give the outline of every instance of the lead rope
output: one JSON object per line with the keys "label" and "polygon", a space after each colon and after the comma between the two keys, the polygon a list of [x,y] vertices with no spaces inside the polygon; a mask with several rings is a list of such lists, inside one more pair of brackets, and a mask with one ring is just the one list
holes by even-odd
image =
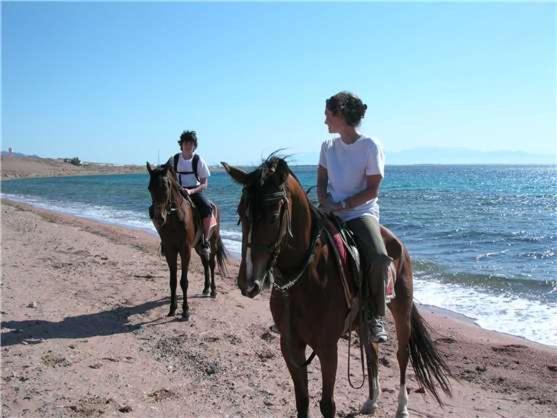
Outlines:
{"label": "lead rope", "polygon": [[312,353],[306,361],[300,365],[297,363],[292,354],[292,346],[291,342],[292,328],[290,306],[290,300],[289,296],[287,292],[281,292],[281,296],[284,298],[285,306],[285,318],[286,328],[285,337],[286,349],[288,358],[291,365],[297,368],[306,368],[312,361],[316,355],[315,351],[312,351]]}
{"label": "lead rope", "polygon": [[[360,336],[359,340],[361,362],[362,376],[362,383],[359,387],[354,386],[351,380],[350,375],[350,356],[351,340],[352,332],[353,331],[349,330],[348,347],[348,358],[347,373],[348,379],[350,386],[354,389],[358,389],[362,388],[365,383],[365,374],[364,355],[364,351],[363,347],[365,343],[366,345],[368,340],[368,335],[365,318],[365,310],[362,305],[360,309]],[[359,291],[361,301],[362,288],[361,284]]]}

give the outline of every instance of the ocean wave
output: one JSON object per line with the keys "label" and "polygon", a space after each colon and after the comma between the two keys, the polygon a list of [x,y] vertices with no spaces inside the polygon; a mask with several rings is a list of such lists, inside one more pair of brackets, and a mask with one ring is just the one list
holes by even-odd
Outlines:
{"label": "ocean wave", "polygon": [[470,317],[483,328],[520,336],[531,340],[550,345],[557,346],[557,332],[555,326],[557,322],[557,303],[543,304],[536,300],[531,300],[512,293],[497,294],[485,292],[472,288],[453,283],[445,283],[425,277],[414,279],[414,291],[415,299],[421,303],[437,306]]}
{"label": "ocean wave", "polygon": [[471,286],[495,292],[520,292],[524,296],[538,299],[544,295],[548,294],[557,287],[557,278],[551,277],[544,280],[535,280],[530,277],[500,274],[483,274],[479,273],[473,274],[466,272],[453,272],[438,264],[429,261],[414,259],[413,262],[414,275],[421,278],[426,279],[437,280],[441,282],[460,285]]}
{"label": "ocean wave", "polygon": [[146,230],[154,233],[156,231],[152,223],[146,214],[142,214],[135,211],[129,210],[116,209],[112,207],[100,205],[92,205],[79,202],[57,201],[31,196],[0,193],[0,197],[9,199],[17,202],[26,203],[36,207],[41,208],[82,218],[89,219],[105,223]]}

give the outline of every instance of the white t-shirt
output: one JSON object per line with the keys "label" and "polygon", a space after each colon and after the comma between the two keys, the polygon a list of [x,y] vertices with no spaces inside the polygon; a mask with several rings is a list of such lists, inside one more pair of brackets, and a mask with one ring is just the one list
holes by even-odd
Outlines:
{"label": "white t-shirt", "polygon": [[[177,174],[179,184],[180,184],[184,187],[195,187],[200,184],[193,173],[192,162],[194,153],[191,159],[184,159],[182,154],[180,153],[177,166],[177,172],[191,172],[191,174]],[[200,179],[207,178],[210,176],[210,172],[206,163],[200,155],[199,160],[197,166],[197,174]]]}
{"label": "white t-shirt", "polygon": [[[366,176],[377,175],[384,177],[384,155],[381,143],[365,136],[361,136],[358,140],[351,144],[347,144],[338,137],[324,141],[321,148],[319,164],[328,170],[328,185],[327,190],[335,202],[340,202],[366,189],[367,185]],[[340,211],[336,213],[340,218],[346,221],[363,216],[373,216],[379,221],[379,212],[378,199],[374,198],[356,207]]]}

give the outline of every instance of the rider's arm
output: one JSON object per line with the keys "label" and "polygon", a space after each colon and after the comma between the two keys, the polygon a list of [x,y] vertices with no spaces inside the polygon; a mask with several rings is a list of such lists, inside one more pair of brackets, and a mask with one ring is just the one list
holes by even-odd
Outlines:
{"label": "rider's arm", "polygon": [[328,176],[328,172],[326,168],[320,165],[318,166],[317,181],[317,193],[319,204],[324,205],[327,201],[327,194]]}
{"label": "rider's arm", "polygon": [[202,178],[198,181],[200,181],[200,183],[197,187],[189,189],[188,192],[190,195],[193,194],[201,192],[206,189],[207,189],[208,185],[208,178]]}
{"label": "rider's arm", "polygon": [[344,200],[347,208],[350,208],[358,206],[368,201],[377,197],[379,192],[379,187],[382,180],[382,175],[366,175],[367,188],[362,191]]}

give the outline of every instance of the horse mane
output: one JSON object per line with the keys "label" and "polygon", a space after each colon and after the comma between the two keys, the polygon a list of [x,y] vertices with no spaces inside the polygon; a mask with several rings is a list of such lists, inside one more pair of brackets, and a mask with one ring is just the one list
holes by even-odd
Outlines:
{"label": "horse mane", "polygon": [[[288,175],[292,176],[305,195],[311,210],[323,216],[327,215],[316,205],[313,202],[309,197],[309,193],[315,185],[311,187],[307,190],[305,190],[300,180],[288,165],[288,160],[292,155],[281,155],[282,148],[271,153],[261,164],[258,169],[250,174],[256,174],[257,172],[256,181],[258,178],[260,183],[262,175],[265,180],[265,172],[272,171],[273,167],[275,173],[279,170],[283,170],[283,177],[285,182],[288,176]],[[259,182],[255,181],[256,185]]]}
{"label": "horse mane", "polygon": [[[273,182],[275,187],[280,187],[286,182],[289,175],[293,177],[296,182],[305,194],[305,191],[299,179],[288,165],[287,161],[290,156],[280,155],[281,149],[273,152],[263,160],[259,166],[253,171],[247,174],[248,179],[244,187],[244,198],[250,201],[251,210],[257,211],[261,207],[263,196],[263,188],[268,185],[269,181]],[[314,206],[310,199],[306,193],[306,198],[310,206]]]}
{"label": "horse mane", "polygon": [[181,193],[179,184],[176,178],[176,173],[172,165],[167,163],[167,164],[160,166],[161,170],[165,168],[167,170],[165,175],[168,177],[170,185],[171,191],[171,198],[174,202],[179,218],[182,222],[186,222],[187,218],[182,202],[185,201],[192,205],[192,201],[188,194],[187,198]]}

